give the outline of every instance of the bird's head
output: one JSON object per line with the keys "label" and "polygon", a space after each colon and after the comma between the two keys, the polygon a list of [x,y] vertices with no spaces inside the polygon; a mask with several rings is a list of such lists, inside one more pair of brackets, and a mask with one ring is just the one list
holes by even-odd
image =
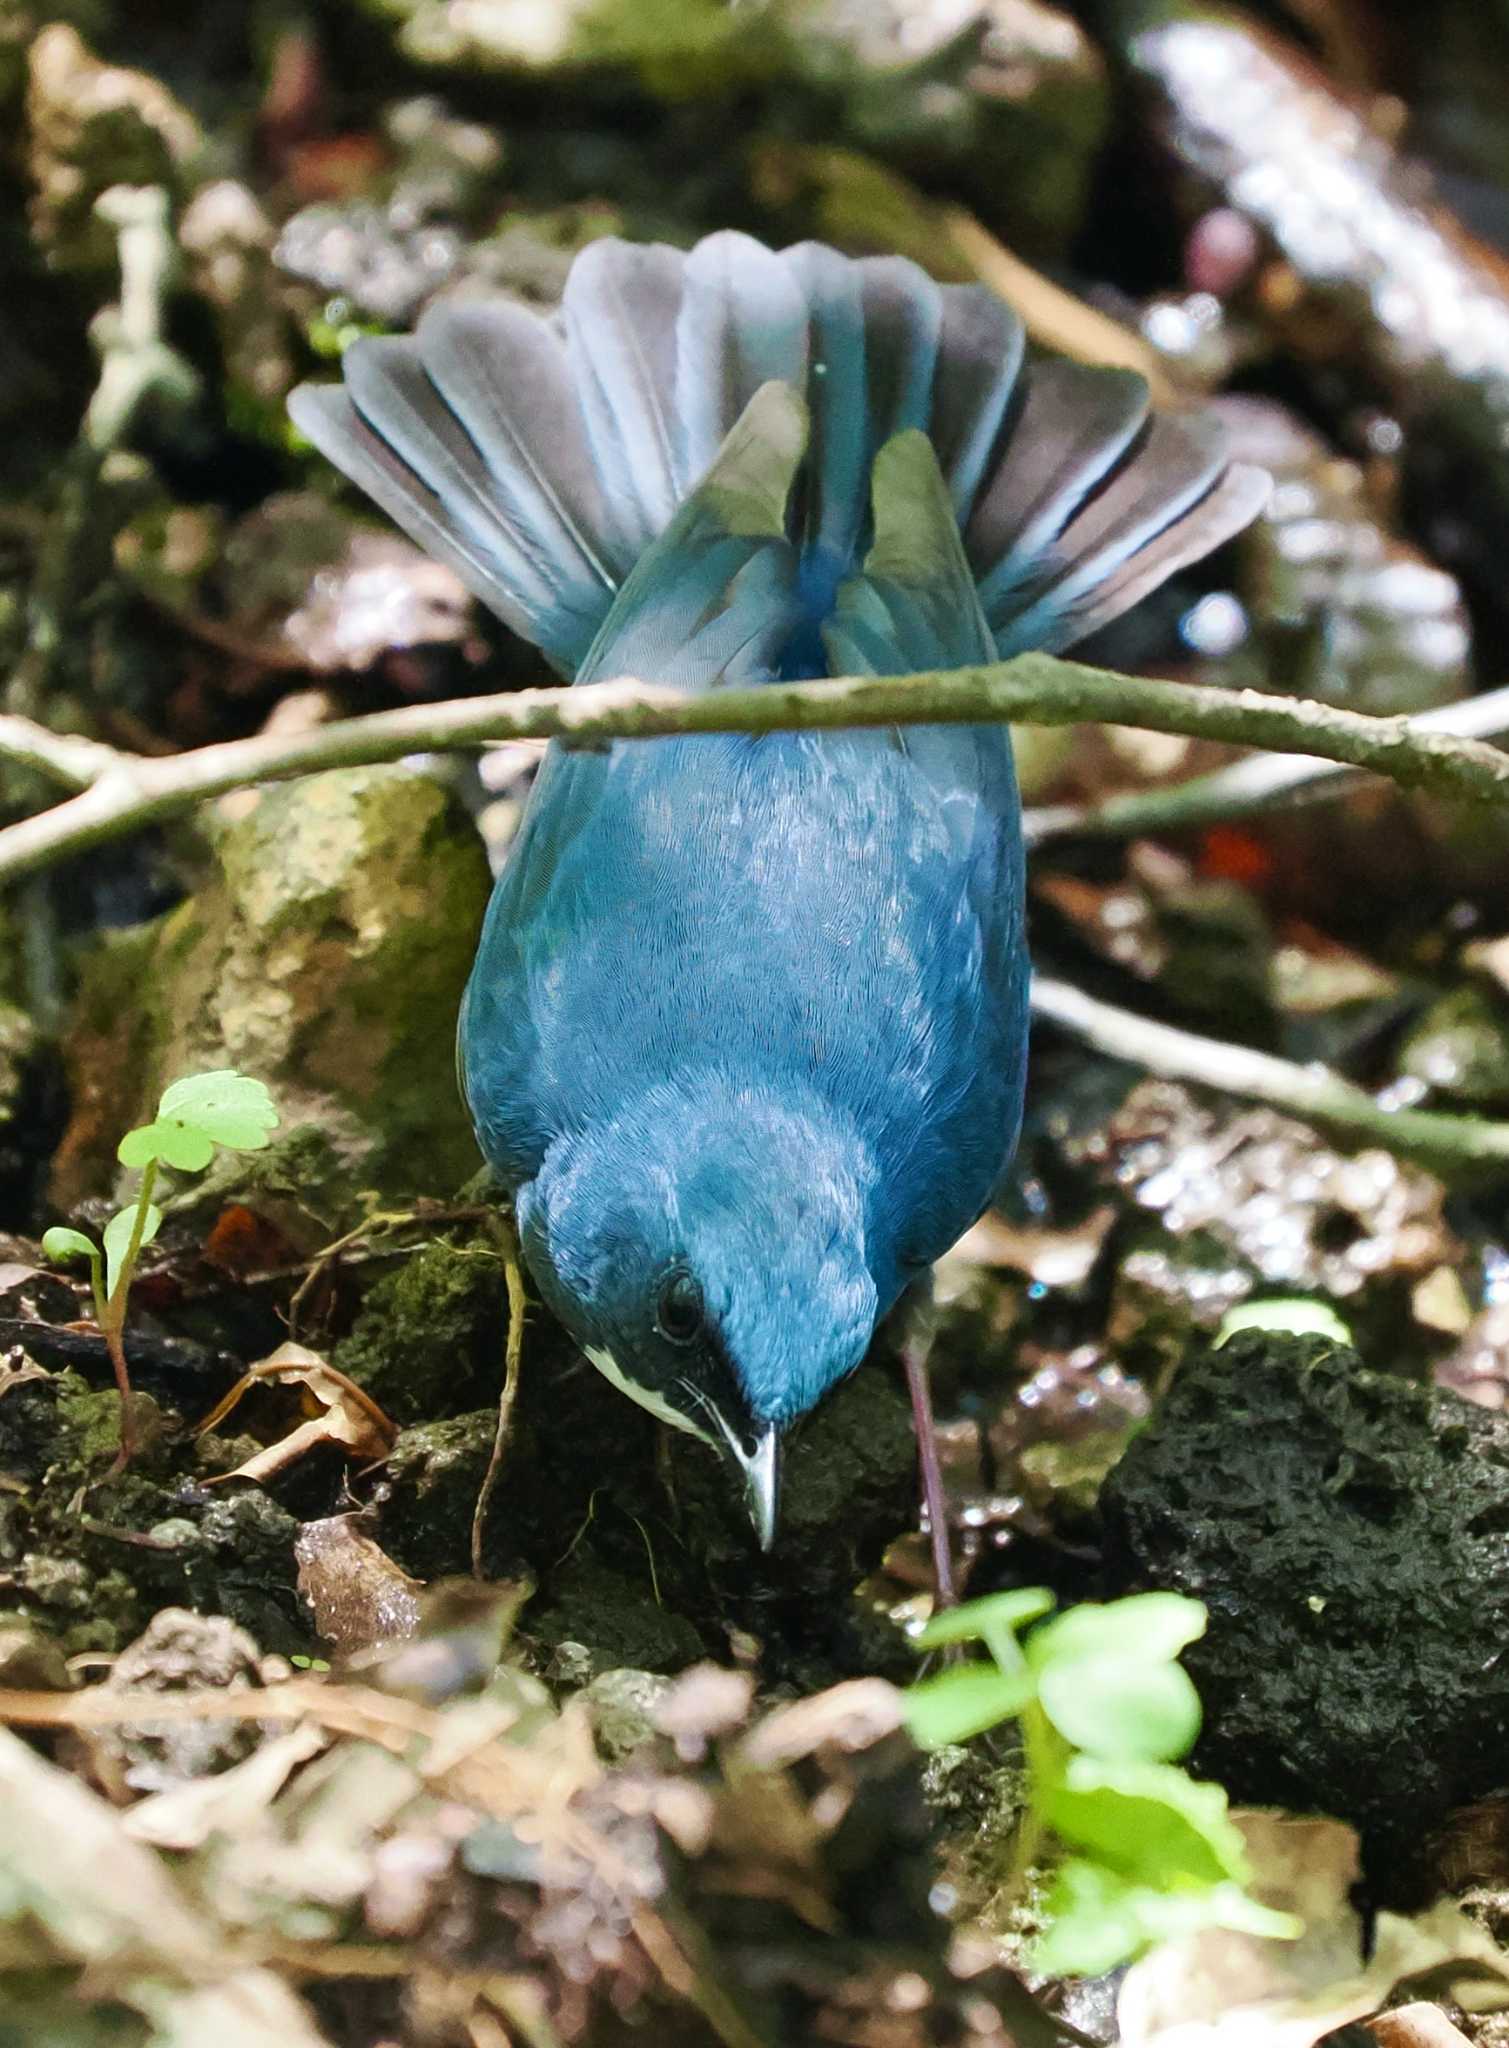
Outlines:
{"label": "bird's head", "polygon": [[518,1201],[524,1255],[546,1299],[602,1373],[655,1415],[710,1442],[739,1466],[759,1540],[768,1549],[775,1531],[781,1434],[865,1357],[881,1303],[866,1253],[866,1215],[871,1180],[858,1140],[821,1102],[711,1078],[692,1085],[657,1089],[615,1117],[559,1139]]}

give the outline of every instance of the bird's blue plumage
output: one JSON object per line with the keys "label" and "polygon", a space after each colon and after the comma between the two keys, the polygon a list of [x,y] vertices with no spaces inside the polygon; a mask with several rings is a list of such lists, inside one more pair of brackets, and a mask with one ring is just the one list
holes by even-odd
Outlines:
{"label": "bird's blue plumage", "polygon": [[[892,732],[619,742],[604,754],[549,753],[492,902],[461,1019],[462,1079],[485,1152],[516,1196],[526,1253],[541,1288],[596,1361],[652,1406],[732,1448],[742,1463],[861,1360],[879,1316],[984,1207],[1008,1162],[1018,1123],[1027,1036],[1021,831],[1006,730],[921,727]],[[1149,418],[1141,379],[1067,364],[1024,367],[1020,323],[982,288],[941,287],[899,258],[855,262],[814,244],[778,254],[733,234],[681,252],[600,242],[577,260],[555,321],[510,306],[434,308],[411,341],[357,343],[342,388],[299,393],[294,412],[314,440],[565,673],[585,682],[627,673],[699,689],[817,674],[904,673],[1071,643],[1244,523],[1261,501],[1262,481],[1230,468],[1200,426]]]}

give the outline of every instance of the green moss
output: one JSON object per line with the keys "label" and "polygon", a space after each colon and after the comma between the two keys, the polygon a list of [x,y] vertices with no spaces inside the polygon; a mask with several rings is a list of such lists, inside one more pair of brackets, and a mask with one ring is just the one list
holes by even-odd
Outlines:
{"label": "green moss", "polygon": [[383,1507],[380,1540],[396,1561],[415,1576],[430,1579],[468,1570],[472,1514],[496,1433],[496,1410],[485,1409],[403,1431],[386,1468],[389,1492]]}
{"label": "green moss", "polygon": [[447,1413],[494,1397],[501,1382],[506,1311],[500,1259],[484,1244],[457,1245],[436,1240],[372,1286],[351,1335],[336,1348],[334,1363],[368,1391],[398,1423],[434,1421]]}
{"label": "green moss", "polygon": [[547,1644],[569,1641],[588,1646],[597,1672],[628,1665],[646,1673],[676,1674],[707,1653],[703,1638],[691,1622],[672,1608],[657,1604],[652,1588],[609,1570],[591,1558],[578,1556],[553,1582],[549,1597],[535,1600],[528,1613],[528,1634]]}

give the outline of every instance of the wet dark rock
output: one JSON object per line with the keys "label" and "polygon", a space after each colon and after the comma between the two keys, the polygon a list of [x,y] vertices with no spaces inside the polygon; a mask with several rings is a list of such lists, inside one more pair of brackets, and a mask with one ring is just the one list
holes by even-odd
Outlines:
{"label": "wet dark rock", "polygon": [[276,245],[276,264],[287,276],[339,297],[359,316],[393,326],[407,326],[428,299],[454,275],[461,261],[465,242],[459,231],[448,223],[427,219],[415,220],[406,208],[365,200],[321,203],[306,207],[285,225]]}
{"label": "wet dark rock", "polygon": [[1509,1005],[1498,992],[1465,985],[1433,1003],[1406,1037],[1399,1054],[1399,1071],[1455,1104],[1490,1113],[1509,1105]]}
{"label": "wet dark rock", "polygon": [[280,281],[273,258],[276,235],[272,222],[251,187],[233,179],[218,179],[202,187],[187,204],[178,231],[193,283],[215,314],[226,373],[237,401],[268,408],[273,420],[297,377],[294,322],[279,290]]}
{"label": "wet dark rock", "polygon": [[1407,1298],[1416,1281],[1462,1255],[1444,1214],[1444,1189],[1433,1176],[1373,1147],[1350,1155],[1333,1150],[1312,1128],[1270,1109],[1218,1101],[1172,1082],[1140,1081],[1101,1125],[1070,1140],[1066,1155],[1092,1170],[1096,1187],[1116,1189],[1129,1207],[1112,1308],[1112,1336],[1120,1345],[1146,1341],[1165,1359],[1193,1328],[1213,1328],[1230,1307],[1255,1290],[1325,1294],[1339,1302],[1359,1335],[1370,1325],[1400,1368],[1411,1364]]}
{"label": "wet dark rock", "polygon": [[1211,408],[1224,427],[1234,457],[1261,465],[1275,478],[1269,507],[1242,539],[1245,631],[1228,626],[1229,650],[1216,653],[1208,643],[1230,612],[1231,599],[1205,600],[1185,621],[1185,635],[1211,680],[1282,689],[1379,716],[1419,710],[1466,695],[1472,686],[1472,636],[1462,592],[1456,579],[1397,535],[1370,498],[1363,470],[1340,457],[1298,417],[1274,402],[1226,397]]}
{"label": "wet dark rock", "polygon": [[582,1693],[582,1705],[587,1713],[599,1755],[610,1765],[618,1765],[656,1740],[660,1729],[655,1715],[669,1690],[669,1680],[660,1674],[632,1668],[612,1668],[592,1677]]}
{"label": "wet dark rock", "polygon": [[496,1396],[502,1381],[506,1310],[501,1262],[486,1239],[460,1246],[438,1239],[420,1250],[371,1286],[352,1332],[334,1349],[333,1362],[368,1392],[395,1421],[404,1424],[432,1421]]}
{"label": "wet dark rock", "polygon": [[1410,1896],[1424,1833],[1452,1806],[1501,1785],[1509,1719],[1509,1681],[1496,1650],[1509,1624],[1509,1423],[1452,1397],[1365,1370],[1354,1352],[1323,1339],[1250,1332],[1189,1356],[1155,1420],[1135,1440],[1102,1492],[1106,1572],[1111,1593],[1166,1586],[1206,1602],[1210,1632],[1186,1654],[1207,1712],[1196,1762],[1241,1801],[1335,1814],[1360,1828],[1374,1894],[1392,1900]]}
{"label": "wet dark rock", "polygon": [[[148,1697],[214,1689],[240,1690],[259,1683],[259,1649],[245,1630],[218,1616],[205,1616],[170,1606],[156,1613],[143,1634],[120,1652],[103,1687],[108,1693]],[[209,1720],[154,1723],[145,1712],[141,1721],[90,1732],[88,1746],[92,1774],[136,1794],[154,1793],[228,1767],[250,1753],[259,1740],[256,1724]]]}

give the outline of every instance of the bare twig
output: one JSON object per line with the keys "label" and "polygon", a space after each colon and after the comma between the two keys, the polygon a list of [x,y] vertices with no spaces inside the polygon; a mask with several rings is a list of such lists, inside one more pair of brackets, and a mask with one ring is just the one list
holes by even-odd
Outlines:
{"label": "bare twig", "polygon": [[82,791],[108,771],[118,757],[114,748],[89,738],[58,734],[23,717],[0,714],[0,756],[68,789]]}
{"label": "bare twig", "polygon": [[1260,1101],[1355,1141],[1365,1140],[1442,1173],[1472,1170],[1497,1176],[1509,1171],[1509,1124],[1416,1110],[1387,1108],[1359,1087],[1322,1066],[1305,1066],[1246,1047],[1210,1039],[1105,1004],[1064,982],[1037,976],[1032,985],[1033,1015],[1067,1031],[1105,1053],[1165,1076]]}
{"label": "bare twig", "polygon": [[508,1315],[504,1378],[500,1394],[494,1442],[475,1504],[471,1532],[471,1560],[474,1577],[484,1578],[483,1551],[490,1504],[506,1457],[519,1385],[527,1305],[526,1291],[516,1226],[512,1214],[499,1214],[490,1219],[502,1261],[507,1293]]}
{"label": "bare twig", "polygon": [[[1050,725],[1108,722],[1308,755],[1383,774],[1404,785],[1459,799],[1509,800],[1509,755],[1482,742],[1395,718],[1376,719],[1303,700],[1124,676],[1035,653],[1008,662],[894,678],[848,678],[692,693],[628,679],[566,689],[533,690],[400,708],[292,734],[268,734],[164,758],[117,753],[90,786],[58,806],[0,831],[0,881],[8,881],[180,813],[202,800],[248,784],[509,739],[557,738],[580,747],[661,736],[1017,721]],[[0,732],[0,754],[19,736]]]}
{"label": "bare twig", "polygon": [[950,206],[941,209],[940,225],[970,268],[1020,315],[1031,338],[1049,349],[1098,366],[1112,365],[1134,369],[1144,377],[1159,404],[1177,404],[1178,394],[1163,356],[1131,328],[1052,281],[1006,248],[972,213],[962,207]]}
{"label": "bare twig", "polygon": [[[1030,845],[1068,834],[1121,837],[1178,830],[1247,817],[1287,801],[1332,798],[1355,786],[1356,772],[1333,760],[1293,753],[1260,755],[1178,784],[1117,796],[1091,807],[1047,806],[1026,812],[1024,822]],[[1411,716],[1408,724],[1416,733],[1441,733],[1480,739],[1509,734],[1509,686]]]}

